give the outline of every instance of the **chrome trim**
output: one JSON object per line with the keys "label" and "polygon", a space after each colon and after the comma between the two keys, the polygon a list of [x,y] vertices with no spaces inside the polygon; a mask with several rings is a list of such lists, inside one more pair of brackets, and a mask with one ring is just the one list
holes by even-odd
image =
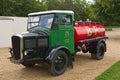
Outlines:
{"label": "chrome trim", "polygon": [[20,34],[16,34],[13,36],[17,36],[20,37],[20,59],[23,59],[23,52],[22,54],[23,46],[23,36]]}
{"label": "chrome trim", "polygon": [[15,36],[20,36],[18,37],[22,38],[24,37],[20,34],[16,34]]}

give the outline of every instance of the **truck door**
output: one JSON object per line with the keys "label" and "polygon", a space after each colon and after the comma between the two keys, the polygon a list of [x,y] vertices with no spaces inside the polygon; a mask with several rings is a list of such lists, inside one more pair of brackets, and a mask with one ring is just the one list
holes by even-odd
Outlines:
{"label": "truck door", "polygon": [[59,17],[59,43],[67,47],[70,51],[72,54],[74,51],[74,30],[73,25],[74,27],[73,23],[74,25],[73,18],[74,20],[73,15],[69,14],[60,14]]}

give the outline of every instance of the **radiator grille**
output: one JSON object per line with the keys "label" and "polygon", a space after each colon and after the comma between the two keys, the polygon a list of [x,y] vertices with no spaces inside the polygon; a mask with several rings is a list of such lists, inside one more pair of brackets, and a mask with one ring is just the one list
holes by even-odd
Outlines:
{"label": "radiator grille", "polygon": [[16,36],[12,36],[12,44],[13,52],[13,56],[16,60],[20,59],[20,37]]}
{"label": "radiator grille", "polygon": [[36,48],[36,40],[34,39],[26,39],[25,42],[25,49],[27,49]]}

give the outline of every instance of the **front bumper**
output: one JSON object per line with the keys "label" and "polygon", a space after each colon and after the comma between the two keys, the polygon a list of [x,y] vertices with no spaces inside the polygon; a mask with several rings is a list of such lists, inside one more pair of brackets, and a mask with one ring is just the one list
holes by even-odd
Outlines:
{"label": "front bumper", "polygon": [[12,57],[10,57],[10,61],[15,64],[19,64],[23,62],[23,60],[16,60]]}
{"label": "front bumper", "polygon": [[11,55],[10,60],[12,63],[16,64],[29,63],[40,63],[44,62],[44,58],[42,58],[38,56],[31,58],[24,58],[24,57],[21,59],[16,59],[14,55],[13,50],[14,49],[10,48],[8,49]]}
{"label": "front bumper", "polygon": [[41,63],[45,61],[41,58],[39,57],[29,59],[23,60],[16,60],[12,57],[10,57],[10,61],[15,64],[30,63]]}

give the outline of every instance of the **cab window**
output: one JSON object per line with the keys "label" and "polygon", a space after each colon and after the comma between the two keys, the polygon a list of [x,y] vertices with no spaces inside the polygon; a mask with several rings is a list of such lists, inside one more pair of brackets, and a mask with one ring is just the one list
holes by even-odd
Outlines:
{"label": "cab window", "polygon": [[60,20],[60,24],[63,25],[71,25],[72,23],[72,16],[70,15],[61,15]]}

